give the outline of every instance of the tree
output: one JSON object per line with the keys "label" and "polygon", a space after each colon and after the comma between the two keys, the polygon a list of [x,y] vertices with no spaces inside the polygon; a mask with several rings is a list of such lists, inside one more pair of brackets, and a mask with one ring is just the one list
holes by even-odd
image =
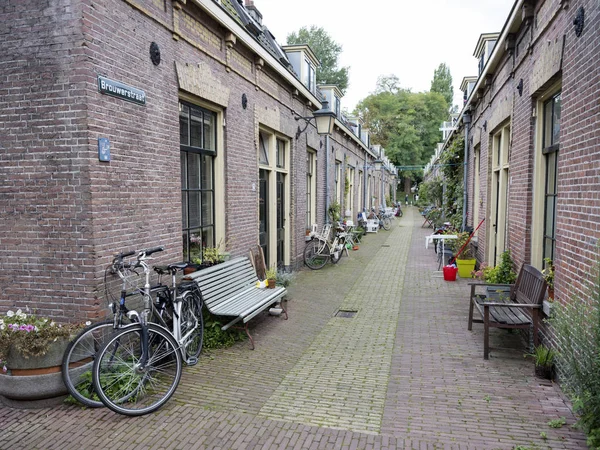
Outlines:
{"label": "tree", "polygon": [[349,85],[349,76],[348,78],[349,67],[344,67],[338,68],[338,58],[342,51],[342,46],[336,43],[323,28],[314,26],[309,27],[311,28],[303,27],[297,32],[290,33],[287,37],[287,44],[308,44],[322,65],[316,72],[317,84],[330,84],[337,85],[343,94]]}
{"label": "tree", "polygon": [[448,105],[448,108],[451,108],[453,104],[453,99],[454,93],[452,83],[452,77],[448,68],[445,63],[441,63],[438,67],[434,72],[434,76],[432,81],[430,91],[435,92],[442,94]]}
{"label": "tree", "polygon": [[[391,161],[397,166],[418,166],[426,164],[435,150],[436,145],[442,137],[439,129],[440,123],[447,118],[448,106],[442,95],[437,92],[428,92],[414,93],[409,90],[398,88],[397,77],[380,77],[376,92],[361,101],[357,107],[359,113],[370,133],[373,143],[382,145]],[[419,171],[406,169],[401,171],[404,178],[404,191],[409,194],[411,182],[419,178]]]}

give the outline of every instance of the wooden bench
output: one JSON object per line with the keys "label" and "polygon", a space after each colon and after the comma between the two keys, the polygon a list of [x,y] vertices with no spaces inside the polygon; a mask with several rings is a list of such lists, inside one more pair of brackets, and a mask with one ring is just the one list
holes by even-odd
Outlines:
{"label": "wooden bench", "polygon": [[[472,322],[484,323],[484,359],[489,359],[489,328],[528,329],[533,326],[534,345],[538,345],[539,312],[542,306],[546,291],[546,282],[539,270],[530,265],[524,264],[521,269],[514,285],[507,285],[479,283],[471,283],[468,330],[472,331]],[[510,292],[504,297],[490,299],[485,294],[475,293],[478,286],[494,287],[503,286],[510,286]],[[482,318],[477,320],[473,318],[474,308],[478,311]]]}
{"label": "wooden bench", "polygon": [[[254,350],[254,341],[248,330],[247,322],[260,313],[280,301],[287,293],[287,289],[278,286],[274,289],[260,288],[256,286],[258,279],[253,266],[247,257],[240,257],[190,274],[186,276],[197,283],[202,294],[203,301],[210,313],[219,316],[231,317],[233,319],[221,328],[226,330],[241,321],[245,325],[242,327],[250,339],[251,347]],[[287,321],[287,312],[282,305],[283,312]]]}

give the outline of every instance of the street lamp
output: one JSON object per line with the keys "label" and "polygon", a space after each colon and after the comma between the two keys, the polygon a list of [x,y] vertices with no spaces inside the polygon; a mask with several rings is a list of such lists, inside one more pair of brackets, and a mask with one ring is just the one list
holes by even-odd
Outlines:
{"label": "street lamp", "polygon": [[306,130],[310,122],[315,118],[317,133],[320,135],[330,135],[333,131],[336,115],[334,111],[329,108],[328,101],[324,100],[322,103],[322,108],[313,112],[313,117],[304,117],[298,116],[295,120],[303,119],[307,122],[303,129],[298,128],[295,136],[297,140],[302,133]]}

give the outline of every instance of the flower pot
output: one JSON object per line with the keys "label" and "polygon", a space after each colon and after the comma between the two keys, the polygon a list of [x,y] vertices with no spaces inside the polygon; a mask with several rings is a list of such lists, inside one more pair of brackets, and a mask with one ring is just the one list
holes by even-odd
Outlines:
{"label": "flower pot", "polygon": [[476,259],[457,259],[456,262],[458,269],[458,275],[462,278],[472,278],[471,273],[474,269],[476,261]]}
{"label": "flower pot", "polygon": [[548,297],[550,301],[553,301],[554,299],[554,288],[547,287]]}
{"label": "flower pot", "polygon": [[62,380],[61,368],[63,354],[69,342],[69,339],[60,339],[50,345],[49,349],[44,355],[25,357],[15,348],[11,347],[8,358],[6,374],[0,371],[0,396],[4,397],[3,402],[13,407],[39,407],[47,405],[46,399],[57,399],[61,401],[68,392]]}
{"label": "flower pot", "polygon": [[267,280],[267,287],[270,289],[274,289],[276,286],[276,280],[274,279],[271,279]]}

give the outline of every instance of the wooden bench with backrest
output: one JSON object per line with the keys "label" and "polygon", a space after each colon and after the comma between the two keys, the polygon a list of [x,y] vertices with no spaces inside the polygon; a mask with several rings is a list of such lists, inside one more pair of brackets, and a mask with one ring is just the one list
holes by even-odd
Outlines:
{"label": "wooden bench with backrest", "polygon": [[[471,283],[468,330],[472,331],[472,322],[484,323],[484,359],[489,359],[489,328],[522,329],[529,329],[533,326],[533,334],[534,344],[538,345],[539,312],[542,306],[546,291],[546,282],[541,272],[532,265],[523,264],[514,285],[477,283]],[[498,298],[490,298],[483,294],[475,292],[478,286],[494,287],[505,286],[510,286],[510,293],[503,297]],[[475,308],[480,315],[482,319],[473,319]]]}
{"label": "wooden bench with backrest", "polygon": [[[239,257],[229,261],[191,273],[187,277],[197,283],[202,294],[203,301],[209,312],[217,316],[231,317],[230,321],[223,326],[221,330],[226,330],[241,321],[244,325],[242,327],[250,339],[251,348],[254,349],[254,341],[249,332],[247,322],[276,303],[280,302],[287,293],[286,288],[277,286],[273,289],[257,287],[258,278],[251,262],[247,257]],[[287,312],[282,305],[283,312],[287,321]]]}

